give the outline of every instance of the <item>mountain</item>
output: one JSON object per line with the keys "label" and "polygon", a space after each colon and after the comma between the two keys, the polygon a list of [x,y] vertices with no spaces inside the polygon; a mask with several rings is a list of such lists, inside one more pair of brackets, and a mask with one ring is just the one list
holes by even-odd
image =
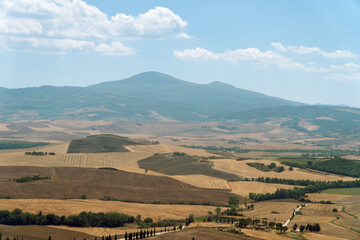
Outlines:
{"label": "mountain", "polygon": [[301,106],[306,104],[289,101],[242,89],[220,82],[214,82],[207,84],[197,84],[181,80],[165,74],[156,72],[144,72],[123,80],[102,83],[86,87],[62,87],[44,86],[36,88],[8,89],[0,88],[0,121],[5,121],[51,119],[68,119],[97,120],[101,119],[114,120],[130,119],[137,120],[156,120],[201,121],[206,120],[210,117],[231,112],[242,111],[279,106]]}
{"label": "mountain", "polygon": [[267,108],[257,109],[246,111],[228,113],[216,116],[211,120],[238,120],[244,122],[250,122],[258,124],[274,121],[281,123],[280,127],[285,127],[297,130],[298,131],[335,137],[342,135],[356,135],[360,134],[360,108],[353,108],[337,106],[322,106],[316,105],[314,106],[280,106]]}

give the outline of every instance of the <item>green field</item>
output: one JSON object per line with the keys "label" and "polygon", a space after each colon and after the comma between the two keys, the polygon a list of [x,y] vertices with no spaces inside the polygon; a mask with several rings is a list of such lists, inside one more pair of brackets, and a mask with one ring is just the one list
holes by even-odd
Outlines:
{"label": "green field", "polygon": [[213,177],[215,177],[227,180],[240,180],[239,176],[213,169],[211,163],[198,158],[185,155],[171,154],[156,154],[149,158],[142,160],[138,162],[141,168],[163,173],[170,175],[184,175],[201,174]]}
{"label": "green field", "polygon": [[51,143],[38,142],[34,142],[16,141],[0,141],[0,150],[11,149],[17,149],[30,148],[42,146],[48,145]]}
{"label": "green field", "polygon": [[93,153],[116,152],[128,152],[128,150],[123,146],[128,145],[133,145],[146,144],[145,142],[143,143],[133,141],[127,138],[114,135],[106,134],[99,135],[89,136],[83,139],[76,140],[72,140],[69,146],[67,153]]}
{"label": "green field", "polygon": [[277,161],[281,162],[283,164],[295,166],[297,165],[301,167],[309,167],[308,162],[312,162],[312,165],[316,163],[325,161],[330,160],[327,158],[282,158]]}
{"label": "green field", "polygon": [[352,195],[360,195],[360,188],[338,188],[336,189],[327,189],[320,192],[323,193],[331,193],[335,194]]}

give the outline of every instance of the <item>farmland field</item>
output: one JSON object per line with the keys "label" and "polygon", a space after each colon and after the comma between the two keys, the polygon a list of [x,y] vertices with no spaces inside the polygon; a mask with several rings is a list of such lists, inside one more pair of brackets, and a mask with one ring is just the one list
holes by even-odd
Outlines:
{"label": "farmland field", "polygon": [[[40,198],[45,199],[49,198],[56,199],[60,199],[77,198],[85,193],[90,199],[98,199],[102,198],[106,195],[120,200],[153,203],[151,202],[172,203],[199,203],[226,204],[231,194],[229,190],[213,189],[204,189],[195,187],[167,177],[133,173],[130,172],[88,168],[60,168],[51,168],[51,175],[52,179],[22,183],[17,183],[9,180],[0,182],[0,194],[4,196],[9,196],[19,199]],[[27,176],[26,168],[21,168],[13,167],[12,172],[18,177],[23,169],[22,176]],[[0,173],[8,171],[10,169],[0,167]],[[39,171],[45,171],[42,167]]]}
{"label": "farmland field", "polygon": [[0,230],[3,238],[8,237],[11,239],[18,237],[19,239],[30,240],[48,240],[50,235],[53,239],[75,239],[73,238],[80,239],[91,239],[94,237],[85,233],[70,231],[62,229],[55,229],[48,226],[18,226],[0,225]]}
{"label": "farmland field", "polygon": [[320,192],[324,193],[341,194],[344,195],[360,195],[360,188],[339,188],[335,189],[327,189]]}
{"label": "farmland field", "polygon": [[209,228],[190,228],[178,232],[165,234],[154,237],[151,239],[162,240],[176,240],[191,239],[193,238],[197,240],[233,240],[237,239],[244,240],[252,240],[259,239],[259,238],[242,235],[224,232],[222,232],[218,230]]}
{"label": "farmland field", "polygon": [[133,145],[142,144],[139,142],[131,141],[130,139],[123,137],[112,135],[106,134],[102,134],[104,135],[99,135],[89,136],[83,139],[76,140],[72,140],[69,146],[67,153],[92,153],[115,152],[125,152],[129,151],[123,146],[129,145]]}
{"label": "farmland field", "polygon": [[225,172],[213,169],[211,163],[206,160],[202,160],[196,157],[186,155],[168,154],[156,154],[149,158],[141,160],[138,162],[141,168],[145,169],[149,169],[155,171],[170,175],[186,175],[201,174],[213,177],[215,177],[227,180],[240,180],[239,176]]}
{"label": "farmland field", "polygon": [[8,210],[10,211],[16,208],[20,208],[25,212],[36,214],[40,211],[44,214],[52,213],[58,215],[64,215],[66,216],[78,214],[83,211],[100,212],[115,212],[127,214],[133,216],[141,215],[143,219],[149,217],[156,221],[160,219],[185,219],[191,212],[197,217],[206,216],[208,211],[214,211],[214,206],[185,205],[167,204],[168,205],[160,204],[151,204],[131,203],[116,201],[105,201],[93,199],[70,199],[66,200],[52,199],[0,199],[1,210]]}
{"label": "farmland field", "polygon": [[[246,164],[254,161],[250,160],[237,161],[233,159],[216,159],[211,161],[213,162],[213,167],[218,170],[223,171],[230,173],[235,174],[244,178],[260,177],[281,178],[300,180],[304,179],[313,180],[327,181],[344,180],[354,180],[354,178],[349,177],[345,177],[321,172],[304,170],[302,169],[294,168],[293,171],[289,171],[289,166],[284,166],[285,171],[279,173],[275,172],[264,172],[260,170],[251,167]],[[255,162],[263,163],[267,165],[279,162],[267,160],[258,160]],[[279,167],[284,165],[277,164]]]}
{"label": "farmland field", "polygon": [[283,222],[281,223],[285,222],[296,208],[299,203],[296,201],[278,201],[273,200],[269,201],[266,201],[262,202],[254,203],[254,210],[246,211],[242,212],[246,217],[257,218],[261,219],[262,218],[267,218],[272,221]]}

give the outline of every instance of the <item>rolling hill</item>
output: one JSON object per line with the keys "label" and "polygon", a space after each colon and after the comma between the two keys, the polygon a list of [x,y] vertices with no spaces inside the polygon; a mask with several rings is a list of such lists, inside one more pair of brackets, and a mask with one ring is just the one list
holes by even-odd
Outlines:
{"label": "rolling hill", "polygon": [[252,122],[258,124],[265,123],[271,121],[281,121],[281,127],[285,127],[294,129],[298,131],[310,133],[316,133],[324,135],[330,135],[334,137],[337,135],[356,135],[360,134],[360,109],[356,108],[343,107],[339,106],[322,106],[316,105],[314,106],[282,106],[258,109],[253,110],[229,113],[217,116],[212,120],[239,120],[245,122]]}
{"label": "rolling hill", "polygon": [[203,121],[213,116],[232,112],[279,106],[300,106],[305,104],[289,101],[238,88],[221,82],[214,82],[207,84],[197,84],[177,79],[168,75],[156,72],[144,72],[123,80],[102,83],[86,87],[63,87],[45,86],[34,88],[10,89],[0,88],[0,121],[7,122],[22,120],[62,119],[95,120],[104,119],[111,120],[122,120],[126,119],[137,120],[184,121]]}

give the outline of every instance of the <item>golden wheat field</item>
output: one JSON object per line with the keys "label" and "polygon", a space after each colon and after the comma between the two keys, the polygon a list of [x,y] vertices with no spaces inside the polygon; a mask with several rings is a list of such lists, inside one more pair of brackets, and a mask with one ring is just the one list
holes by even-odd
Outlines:
{"label": "golden wheat field", "polygon": [[332,202],[338,201],[346,197],[350,197],[350,195],[333,194],[331,193],[308,193],[307,195],[309,200],[316,202],[322,201],[326,201],[328,200]]}
{"label": "golden wheat field", "polygon": [[80,199],[58,200],[52,199],[0,199],[0,203],[1,209],[13,210],[13,209],[18,208],[31,213],[37,213],[42,210],[43,214],[53,213],[59,215],[67,215],[77,214],[83,211],[100,212],[117,212],[127,214],[132,216],[136,216],[139,214],[144,218],[150,217],[155,221],[162,219],[185,219],[191,212],[196,217],[208,215],[207,211],[214,211],[215,206],[186,205],[166,204],[150,204],[130,203],[115,201],[106,201],[91,199]]}
{"label": "golden wheat field", "polygon": [[173,145],[161,144],[156,144],[154,145],[134,145],[126,146],[126,147],[129,151],[136,152],[148,152],[153,154],[157,153],[161,153],[182,152],[188,154],[186,155],[205,157],[209,157],[218,156],[218,155],[210,153],[202,149],[195,149],[182,147]]}
{"label": "golden wheat field", "polygon": [[315,233],[308,233],[304,234],[304,237],[308,240],[346,240],[346,238],[337,237],[333,236],[326,235]]}
{"label": "golden wheat field", "polygon": [[199,174],[195,175],[169,175],[169,177],[173,178],[182,182],[198,187],[202,188],[225,189],[231,189],[231,188],[227,180],[217,178],[203,175]]}
{"label": "golden wheat field", "polygon": [[[324,181],[347,180],[355,180],[350,177],[344,177],[332,174],[328,174],[313,172],[308,171],[296,168],[292,171],[288,171],[289,167],[282,165],[277,162],[268,160],[249,160],[237,161],[234,159],[214,159],[216,160],[211,160],[215,169],[235,174],[244,178],[260,177],[281,178],[300,180],[302,179],[317,180]],[[284,166],[285,171],[279,173],[271,171],[265,172],[249,166],[245,163],[250,163],[252,162],[263,163],[267,165],[271,163],[276,163],[277,166]]]}
{"label": "golden wheat field", "polygon": [[248,196],[249,193],[272,193],[281,188],[287,189],[291,189],[296,186],[294,186],[281,184],[274,184],[258,182],[238,181],[240,182],[227,182],[230,187],[232,193],[242,196]]}
{"label": "golden wheat field", "polygon": [[284,236],[280,235],[273,233],[263,231],[255,230],[245,229],[241,229],[242,232],[247,235],[253,237],[261,239],[270,240],[288,240],[291,239]]}
{"label": "golden wheat field", "polygon": [[283,201],[278,201],[270,200],[272,201],[267,201],[254,203],[254,210],[245,211],[241,212],[244,216],[253,218],[268,218],[268,220],[284,223],[291,215],[296,208],[299,203],[295,202]]}
{"label": "golden wheat field", "polygon": [[[100,227],[78,227],[58,226],[50,226],[51,228],[64,230],[78,232],[87,234],[99,237],[103,236],[114,235],[116,234],[119,235],[125,234],[125,232],[136,232],[140,229],[133,226],[125,227],[110,228]],[[164,227],[156,227],[156,231],[160,231],[160,230],[164,231]]]}

